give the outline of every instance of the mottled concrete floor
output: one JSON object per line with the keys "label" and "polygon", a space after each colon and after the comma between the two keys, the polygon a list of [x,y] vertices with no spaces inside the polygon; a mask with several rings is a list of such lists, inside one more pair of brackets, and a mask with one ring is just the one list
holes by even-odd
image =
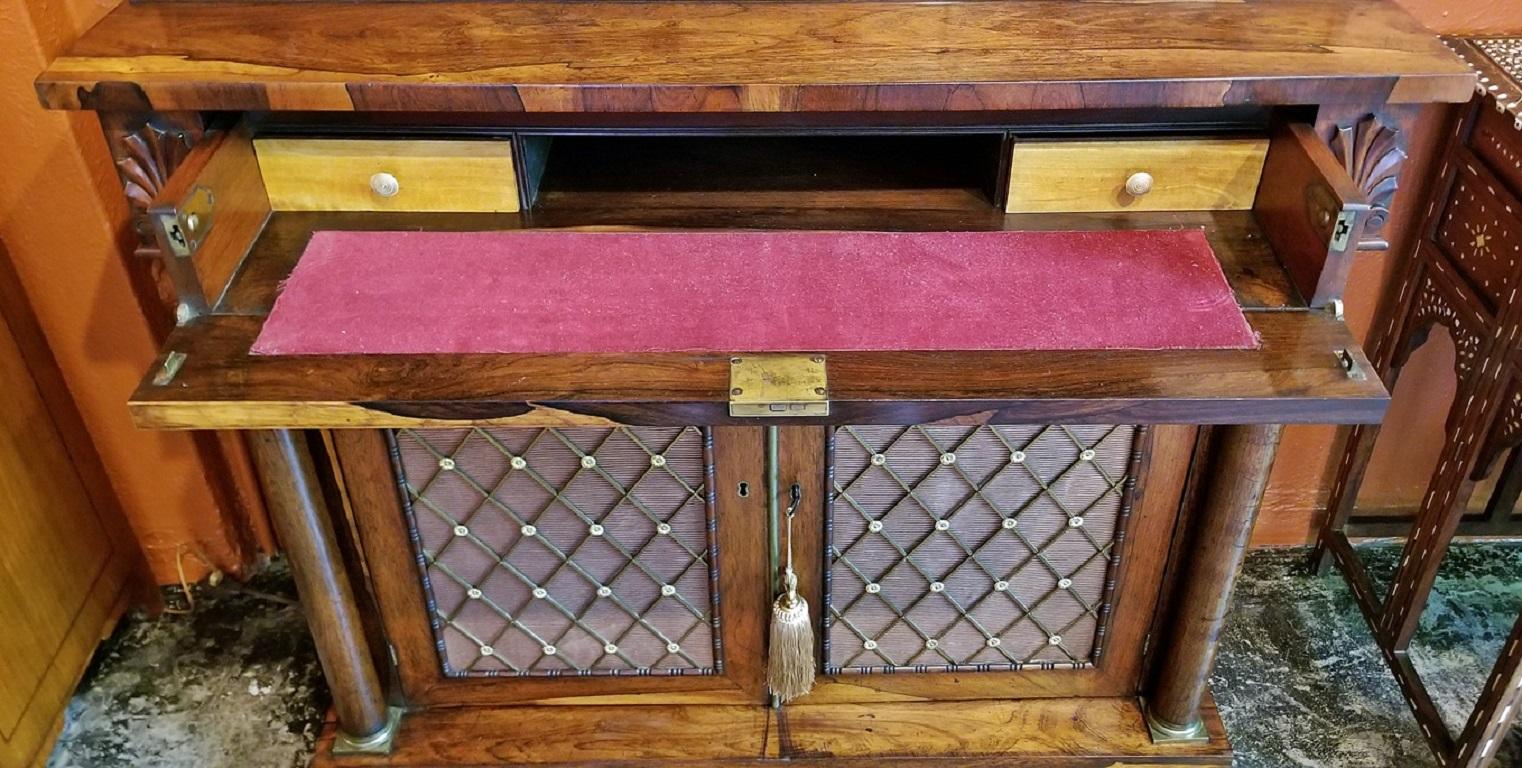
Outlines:
{"label": "mottled concrete floor", "polygon": [[[1305,577],[1303,549],[1252,552],[1238,588],[1212,684],[1224,720],[1238,753],[1237,766],[1324,766],[1341,768],[1437,766],[1349,591],[1335,572],[1322,579]],[[1454,733],[1467,719],[1480,690],[1522,606],[1522,544],[1456,544],[1445,561],[1410,655]],[[1361,556],[1374,573],[1392,573],[1400,550],[1397,544],[1359,546]],[[1522,766],[1522,739],[1515,731],[1501,748],[1496,766]]]}
{"label": "mottled concrete floor", "polygon": [[185,614],[166,614],[157,619],[129,618],[102,647],[67,712],[64,731],[48,765],[57,768],[193,767],[198,768],[286,768],[305,765],[329,701],[287,570],[275,564],[246,585],[225,581],[217,587],[196,587],[195,609]]}
{"label": "mottled concrete floor", "polygon": [[[304,765],[327,701],[311,644],[292,598],[288,576],[277,566],[250,583],[198,588],[196,609],[190,614],[127,620],[104,648],[70,707],[65,730],[49,766],[103,768],[134,766],[281,768]],[[1304,551],[1253,552],[1241,581],[1213,682],[1220,709],[1237,748],[1237,766],[1417,767],[1435,765],[1346,588],[1338,578],[1313,579],[1303,575]],[[1522,544],[1464,544],[1448,558],[1412,654],[1452,727],[1462,723],[1522,603]],[[1375,571],[1389,571],[1399,550],[1386,544],[1360,548]],[[1522,766],[1522,738],[1513,734],[1501,752],[1499,765]]]}

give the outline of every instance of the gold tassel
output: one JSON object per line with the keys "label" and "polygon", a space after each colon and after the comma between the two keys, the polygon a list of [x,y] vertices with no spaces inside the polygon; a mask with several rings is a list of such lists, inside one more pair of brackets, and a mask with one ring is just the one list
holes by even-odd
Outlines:
{"label": "gold tassel", "polygon": [[782,704],[810,693],[815,677],[814,641],[808,603],[796,592],[797,579],[790,566],[784,576],[786,590],[774,602],[772,615],[768,664],[768,687]]}
{"label": "gold tassel", "polygon": [[785,703],[811,692],[816,672],[812,627],[808,603],[797,592],[798,579],[793,567],[793,520],[801,498],[801,488],[796,484],[791,487],[791,498],[787,514],[787,561],[783,576],[783,590],[773,604],[767,672],[768,687],[780,703]]}

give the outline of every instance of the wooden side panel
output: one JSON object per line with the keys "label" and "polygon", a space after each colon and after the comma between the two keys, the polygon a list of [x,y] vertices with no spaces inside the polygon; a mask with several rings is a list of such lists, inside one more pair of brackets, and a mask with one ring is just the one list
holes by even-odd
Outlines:
{"label": "wooden side panel", "polygon": [[1271,142],[1254,211],[1266,235],[1302,296],[1314,307],[1322,306],[1342,295],[1370,206],[1366,197],[1333,154],[1309,126],[1296,124],[1280,127]]}
{"label": "wooden side panel", "polygon": [[120,514],[52,359],[21,298],[4,253],[0,251],[0,387],[7,404],[0,412],[0,625],[9,629],[0,632],[0,765],[27,765],[44,760],[64,707],[99,640],[123,610],[129,569],[138,560],[120,529]]}
{"label": "wooden side panel", "polygon": [[[1244,210],[1252,207],[1268,148],[1267,139],[1210,138],[1125,141],[1034,141],[1014,144],[1006,211],[1020,213],[1204,210]],[[1128,190],[1128,181],[1138,174],[1150,175],[1150,190],[1137,195]]]}
{"label": "wooden side panel", "polygon": [[[276,210],[453,212],[516,213],[520,206],[510,141],[496,140],[355,140],[288,138],[264,138],[254,143],[272,205]],[[396,183],[394,192],[387,194],[383,174]]]}

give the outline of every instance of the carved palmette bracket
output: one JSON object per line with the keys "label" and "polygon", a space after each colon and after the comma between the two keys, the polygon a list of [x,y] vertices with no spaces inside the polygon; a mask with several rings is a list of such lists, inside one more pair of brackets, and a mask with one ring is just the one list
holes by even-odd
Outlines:
{"label": "carved palmette bracket", "polygon": [[140,114],[105,112],[100,114],[102,128],[128,204],[135,234],[134,255],[128,271],[138,303],[156,337],[162,339],[174,325],[178,300],[173,281],[167,273],[160,248],[148,220],[148,207],[205,132],[199,113],[158,113]]}
{"label": "carved palmette bracket", "polygon": [[1384,124],[1376,115],[1369,115],[1352,125],[1338,127],[1331,140],[1331,149],[1357,186],[1365,193],[1372,208],[1357,239],[1358,250],[1387,250],[1389,245],[1384,235],[1394,197],[1398,189],[1398,177],[1407,155],[1401,144],[1400,131]]}
{"label": "carved palmette bracket", "polygon": [[103,126],[125,195],[131,208],[134,228],[138,235],[137,256],[159,256],[159,248],[147,219],[148,206],[202,135],[203,129],[199,115],[183,113],[158,113],[145,115],[114,115],[103,119]]}

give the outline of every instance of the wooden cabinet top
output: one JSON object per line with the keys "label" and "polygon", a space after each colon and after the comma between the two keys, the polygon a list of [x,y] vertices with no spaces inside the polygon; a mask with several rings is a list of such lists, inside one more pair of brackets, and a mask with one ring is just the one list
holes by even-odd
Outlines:
{"label": "wooden cabinet top", "polygon": [[122,4],[78,40],[39,77],[36,87],[45,106],[78,109],[533,112],[887,112],[1097,109],[1234,105],[1464,101],[1473,92],[1474,76],[1462,61],[1390,0],[1161,0],[968,0],[932,3],[881,0],[721,2],[527,2],[173,2]]}

